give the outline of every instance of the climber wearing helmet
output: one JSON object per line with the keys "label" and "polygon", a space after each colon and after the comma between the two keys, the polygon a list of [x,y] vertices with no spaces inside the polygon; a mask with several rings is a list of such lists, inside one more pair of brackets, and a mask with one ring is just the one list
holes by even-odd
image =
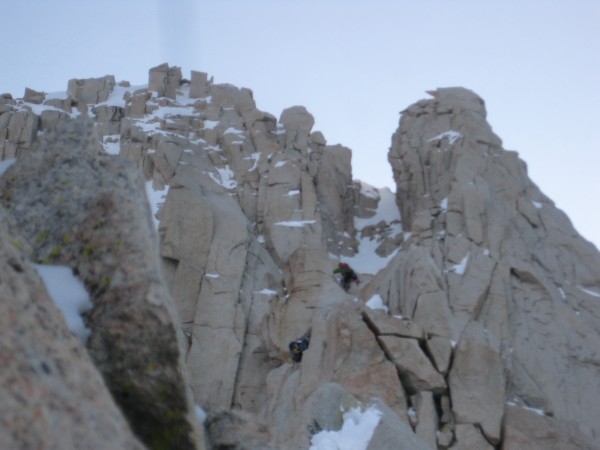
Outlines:
{"label": "climber wearing helmet", "polygon": [[291,342],[289,345],[290,354],[293,361],[297,363],[301,362],[303,354],[303,352],[307,350],[309,346],[311,333],[311,329],[309,329],[303,336]]}
{"label": "climber wearing helmet", "polygon": [[344,289],[347,293],[353,280],[357,285],[361,282],[358,277],[354,271],[348,264],[340,262],[337,268],[332,272],[341,274],[341,284]]}

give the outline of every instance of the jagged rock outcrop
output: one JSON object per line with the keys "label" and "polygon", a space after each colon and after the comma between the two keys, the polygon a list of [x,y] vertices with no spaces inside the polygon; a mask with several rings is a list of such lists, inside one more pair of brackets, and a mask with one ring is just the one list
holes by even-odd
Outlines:
{"label": "jagged rock outcrop", "polygon": [[[151,343],[156,332],[175,349],[183,348],[186,376],[176,383],[187,383],[196,403],[208,410],[209,446],[244,448],[309,448],[315,433],[341,429],[348,404],[374,407],[381,414],[368,448],[506,449],[532,447],[537,440],[551,440],[557,448],[596,448],[598,406],[590,393],[599,393],[600,253],[575,232],[567,217],[528,179],[525,166],[516,153],[506,150],[487,122],[484,101],[464,88],[440,88],[404,111],[388,156],[397,182],[396,194],[352,180],[351,151],[340,145],[330,146],[322,133],[314,130],[314,117],[302,106],[285,109],[279,119],[257,108],[250,89],[215,83],[205,72],[193,72],[188,82],[177,68],[164,64],[150,69],[148,87],[136,90],[109,77],[71,82],[70,96],[48,98],[30,90],[24,99],[0,98],[0,156],[26,161],[37,135],[83,114],[91,119],[104,149],[121,157],[95,156],[95,187],[51,184],[56,195],[90,196],[88,212],[52,203],[51,240],[36,243],[40,224],[28,230],[35,217],[31,196],[24,187],[40,176],[4,176],[2,199],[14,216],[33,217],[21,223],[35,258],[49,258],[73,265],[95,294],[96,309],[88,318],[93,330],[110,328],[118,337],[129,338],[119,327],[107,327],[99,317],[117,312],[102,301],[123,273],[136,281],[127,292],[137,297],[134,308],[156,298],[174,298],[175,308],[159,302],[164,324],[146,325],[141,341]],[[144,247],[152,248],[151,222],[140,209],[139,182],[119,175],[121,159],[131,160],[144,176],[154,204],[161,268]],[[362,282],[344,293],[331,272],[341,260],[353,265]],[[311,341],[300,363],[292,363],[287,344],[311,330]],[[49,162],[61,160],[64,171],[87,164],[85,159],[62,159],[48,151],[45,171],[60,171]],[[78,242],[53,250],[66,230],[77,230]],[[88,241],[99,247],[100,267],[84,257]],[[128,236],[134,223],[143,229],[143,244]],[[111,355],[114,351],[100,351],[92,331],[90,354]],[[136,219],[110,213],[128,205]],[[121,196],[122,190],[137,192],[135,201]],[[78,224],[69,221],[83,214],[89,218]],[[180,323],[181,332],[170,328],[173,318]],[[114,244],[123,231],[122,248]],[[122,376],[107,376],[118,384]],[[169,294],[159,281],[164,276]],[[110,283],[101,277],[110,271]],[[104,356],[95,361],[102,369]]]}

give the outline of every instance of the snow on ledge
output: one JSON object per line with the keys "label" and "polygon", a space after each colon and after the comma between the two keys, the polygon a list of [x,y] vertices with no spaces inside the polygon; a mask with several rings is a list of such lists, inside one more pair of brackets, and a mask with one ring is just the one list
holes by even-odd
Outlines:
{"label": "snow on ledge", "polygon": [[388,307],[384,304],[383,300],[379,294],[376,294],[370,298],[366,303],[366,306],[373,310],[383,310],[387,315],[388,309]]}
{"label": "snow on ledge", "polygon": [[339,431],[334,431],[324,430],[312,436],[310,450],[336,450],[340,449],[357,450],[366,450],[376,428],[379,423],[382,414],[374,405],[362,412],[359,407],[353,408],[343,414],[344,421],[342,427]]}
{"label": "snow on ledge", "polygon": [[317,220],[301,220],[299,221],[283,221],[274,223],[274,225],[284,226],[288,227],[299,228],[303,227],[305,225],[315,224]]}

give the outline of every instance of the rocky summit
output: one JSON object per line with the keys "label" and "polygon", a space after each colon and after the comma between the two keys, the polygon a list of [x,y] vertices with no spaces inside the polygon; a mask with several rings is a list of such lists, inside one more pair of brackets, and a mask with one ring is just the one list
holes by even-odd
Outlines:
{"label": "rocky summit", "polygon": [[[193,71],[188,80],[177,67],[164,64],[150,69],[147,86],[132,86],[111,76],[68,80],[66,92],[52,94],[27,88],[22,98],[0,95],[0,359],[3,363],[0,403],[0,449],[357,449],[455,450],[600,449],[600,252],[575,231],[568,217],[528,178],[526,165],[514,151],[505,150],[486,119],[485,102],[466,88],[439,88],[403,111],[388,154],[396,189],[376,188],[352,178],[351,149],[328,143],[323,132],[313,130],[314,118],[303,106],[291,106],[276,117],[257,108],[251,89],[216,83],[206,73]],[[67,275],[47,277],[53,267]],[[82,286],[77,304],[73,284]]]}

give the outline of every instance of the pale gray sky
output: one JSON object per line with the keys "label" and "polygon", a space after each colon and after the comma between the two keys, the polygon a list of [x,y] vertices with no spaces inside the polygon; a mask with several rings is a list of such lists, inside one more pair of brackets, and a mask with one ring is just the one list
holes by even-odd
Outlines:
{"label": "pale gray sky", "polygon": [[0,71],[0,91],[22,96],[25,86],[49,92],[65,90],[68,79],[112,75],[135,84],[146,84],[148,69],[163,62],[182,67],[186,77],[192,69],[208,72],[217,82],[252,88],[258,108],[278,116],[283,108],[299,104],[306,106],[316,119],[315,129],[322,131],[330,144],[340,143],[352,148],[354,177],[379,187],[394,186],[386,155],[402,109],[426,96],[425,91],[446,86],[462,86],[472,89],[485,99],[490,123],[507,149],[516,150],[527,163],[532,180],[570,216],[579,232],[600,246],[600,213],[597,206],[600,193],[600,144],[597,136],[600,124],[600,3],[596,0],[505,0],[501,2],[474,0],[143,0],[22,0],[1,2],[0,9],[5,40]]}

